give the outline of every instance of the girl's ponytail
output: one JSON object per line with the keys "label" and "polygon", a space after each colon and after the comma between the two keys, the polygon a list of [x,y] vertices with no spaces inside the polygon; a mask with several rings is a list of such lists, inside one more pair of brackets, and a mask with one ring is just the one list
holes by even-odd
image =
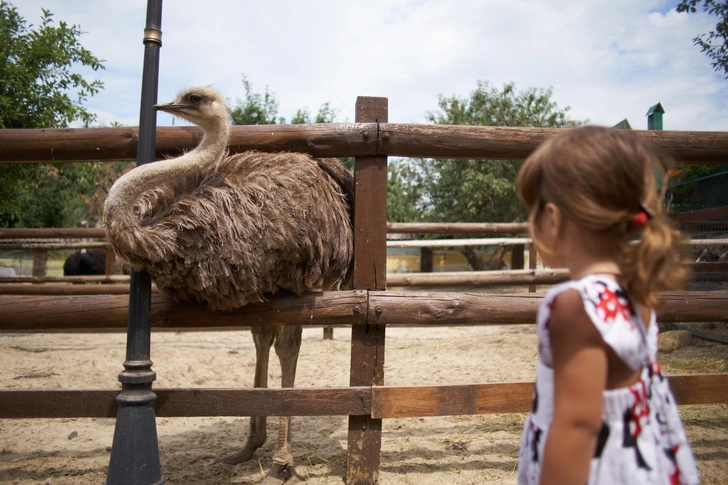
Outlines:
{"label": "girl's ponytail", "polygon": [[[681,289],[690,276],[689,267],[683,262],[684,250],[684,239],[673,227],[666,215],[661,211],[655,214],[651,214],[640,222],[639,213],[637,221],[644,224],[630,224],[633,226],[642,225],[641,234],[637,233],[638,240],[625,245],[625,252],[621,269],[628,284],[628,289],[633,298],[638,302],[649,307],[654,307],[656,303],[656,291]],[[634,227],[636,232],[640,228]]]}

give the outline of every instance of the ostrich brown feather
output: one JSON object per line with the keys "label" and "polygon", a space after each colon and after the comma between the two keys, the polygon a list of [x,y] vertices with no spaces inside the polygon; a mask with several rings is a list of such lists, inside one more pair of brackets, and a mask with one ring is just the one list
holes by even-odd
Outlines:
{"label": "ostrich brown feather", "polygon": [[[104,219],[108,242],[118,256],[138,269],[148,271],[161,291],[178,300],[194,300],[206,302],[214,310],[232,309],[251,303],[264,301],[266,294],[286,289],[298,293],[322,284],[328,288],[338,289],[347,277],[352,257],[352,232],[348,194],[353,188],[353,176],[337,159],[317,160],[305,154],[247,152],[227,157],[224,149],[219,153],[195,153],[198,149],[177,159],[206,157],[207,164],[194,171],[177,170],[173,160],[158,162],[162,171],[169,164],[166,176],[156,177],[154,186],[140,187],[136,181],[130,188],[136,196],[123,198],[130,206],[106,203]],[[117,196],[113,187],[108,198]]]}

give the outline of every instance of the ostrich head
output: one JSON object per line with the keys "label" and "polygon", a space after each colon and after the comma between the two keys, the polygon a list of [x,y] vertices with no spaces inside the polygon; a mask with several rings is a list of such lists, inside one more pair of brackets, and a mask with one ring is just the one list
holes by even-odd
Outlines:
{"label": "ostrich head", "polygon": [[227,127],[228,121],[228,110],[220,93],[209,87],[196,87],[185,90],[180,93],[175,101],[169,103],[154,105],[155,109],[167,112],[191,122],[201,127],[206,132],[223,126]]}

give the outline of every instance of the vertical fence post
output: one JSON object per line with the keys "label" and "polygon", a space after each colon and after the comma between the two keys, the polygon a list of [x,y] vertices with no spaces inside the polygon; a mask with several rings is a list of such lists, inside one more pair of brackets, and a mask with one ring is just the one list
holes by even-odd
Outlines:
{"label": "vertical fence post", "polygon": [[422,247],[424,248],[420,248],[420,272],[425,273],[429,273],[433,271],[433,249],[428,247],[428,248]]}
{"label": "vertical fence post", "polygon": [[[118,410],[106,485],[160,485],[164,483],[161,472],[154,407],[156,396],[151,390],[156,374],[151,370],[150,349],[151,278],[148,273],[132,270],[131,279],[126,357],[124,368],[118,378],[122,385],[122,392],[117,396]],[[144,33],[144,64],[143,68],[137,165],[153,162],[155,158],[156,130],[156,116],[152,107],[157,101],[159,61],[159,50],[161,46],[161,36],[162,0],[148,0],[147,7],[146,27]]]}
{"label": "vertical fence post", "polygon": [[[386,212],[387,156],[356,157],[355,164],[354,243],[354,271],[353,280],[355,289],[386,290]],[[364,416],[349,416],[348,444],[347,485],[378,484],[381,443],[382,420]],[[372,323],[352,326],[350,386],[384,385],[383,371],[384,359],[385,326]],[[388,98],[368,97],[357,97],[355,121],[360,123],[367,122],[387,123],[388,118]]]}
{"label": "vertical fence post", "polygon": [[[529,269],[533,270],[537,270],[537,264],[538,256],[537,251],[534,244],[532,242],[529,246]],[[529,285],[529,292],[533,293],[536,292],[536,284],[531,284],[533,285]]]}
{"label": "vertical fence post", "polygon": [[525,251],[525,245],[519,244],[513,246],[512,251],[511,265],[511,269],[515,270],[516,269],[524,269]]}
{"label": "vertical fence post", "polygon": [[105,259],[105,275],[107,279],[111,277],[114,273],[115,255],[113,251],[107,248]]}
{"label": "vertical fence post", "polygon": [[33,252],[33,259],[32,276],[38,278],[42,278],[46,276],[47,254],[47,249],[35,249]]}

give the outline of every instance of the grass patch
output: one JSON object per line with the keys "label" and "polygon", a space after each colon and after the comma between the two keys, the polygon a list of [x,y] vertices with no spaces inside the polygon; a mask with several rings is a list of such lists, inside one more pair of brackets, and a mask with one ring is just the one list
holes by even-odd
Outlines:
{"label": "grass patch", "polygon": [[709,374],[728,373],[728,361],[720,358],[708,357],[700,357],[698,358],[675,358],[663,363],[663,367],[667,373],[672,374],[686,373],[689,374],[698,374],[702,373]]}

